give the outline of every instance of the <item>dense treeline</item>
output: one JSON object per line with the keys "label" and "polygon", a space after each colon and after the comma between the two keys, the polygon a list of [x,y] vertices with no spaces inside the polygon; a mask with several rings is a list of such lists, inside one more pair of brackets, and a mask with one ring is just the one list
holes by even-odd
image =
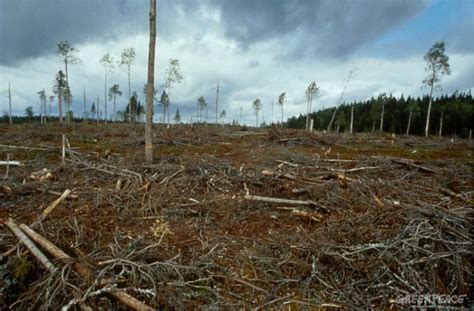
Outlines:
{"label": "dense treeline", "polygon": [[[353,105],[354,120],[353,125],[353,132],[366,132],[380,130],[380,125],[382,118],[382,106],[384,106],[383,123],[383,131],[398,134],[406,134],[411,112],[411,117],[409,134],[418,135],[423,135],[424,133],[429,97],[415,98],[402,96],[398,98],[381,94],[379,97],[360,102],[344,103],[337,108],[336,115],[332,130],[341,132],[349,131],[351,118],[351,105]],[[456,92],[450,95],[443,95],[434,99],[430,118],[431,122],[430,134],[439,134],[440,124],[442,119],[442,135],[468,137],[474,123],[474,101],[470,91],[465,93]],[[335,108],[326,108],[311,114],[311,118],[314,119],[314,129],[321,130],[326,130],[333,114]],[[288,119],[287,126],[291,128],[306,128],[306,114]]]}

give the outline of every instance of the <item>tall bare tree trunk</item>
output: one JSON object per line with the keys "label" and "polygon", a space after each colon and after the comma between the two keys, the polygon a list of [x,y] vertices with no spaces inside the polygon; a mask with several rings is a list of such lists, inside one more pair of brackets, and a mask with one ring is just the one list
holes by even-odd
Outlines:
{"label": "tall bare tree trunk", "polygon": [[105,123],[107,120],[107,66],[104,66],[105,70],[104,68],[105,74],[104,72],[105,77],[104,82],[104,94],[105,108],[104,115]]}
{"label": "tall bare tree trunk", "polygon": [[156,0],[150,0],[150,13],[149,17],[150,21],[150,33],[149,44],[148,67],[148,78],[147,89],[146,112],[145,139],[145,159],[148,164],[151,164],[153,160],[152,130],[153,112],[153,102],[154,80],[155,49],[156,39]]}
{"label": "tall bare tree trunk", "polygon": [[62,96],[61,87],[57,88],[59,89],[58,94],[58,101],[59,115],[59,119],[60,123],[63,123],[62,106]]}
{"label": "tall bare tree trunk", "polygon": [[353,129],[354,113],[354,106],[352,103],[351,108],[351,114],[350,129],[350,133],[353,134]]}
{"label": "tall bare tree trunk", "polygon": [[[332,127],[336,114],[340,101],[339,102],[337,106],[336,106],[334,110],[329,124],[327,128],[327,132],[330,132],[332,129]],[[341,94],[341,98],[342,100],[342,96]]]}
{"label": "tall bare tree trunk", "polygon": [[65,57],[65,74],[66,82],[68,82],[68,71],[67,60]]}
{"label": "tall bare tree trunk", "polygon": [[284,105],[282,102],[281,109],[281,124],[283,125],[284,114],[284,110],[283,105]]}
{"label": "tall bare tree trunk", "polygon": [[413,106],[410,110],[409,115],[407,128],[406,133],[406,135],[409,135],[411,123],[412,115]]}
{"label": "tall bare tree trunk", "polygon": [[113,122],[117,121],[116,120],[116,95],[114,92],[113,99]]}
{"label": "tall bare tree trunk", "polygon": [[384,109],[385,103],[382,103],[381,117],[380,128],[380,132],[383,132],[383,128],[384,116]]}
{"label": "tall bare tree trunk", "polygon": [[84,86],[83,95],[83,107],[84,111],[83,116],[84,120],[82,121],[86,122],[87,114],[86,99],[86,95],[85,88]]}
{"label": "tall bare tree trunk", "polygon": [[444,111],[441,114],[440,120],[439,131],[439,138],[443,137],[442,136],[443,123]]}
{"label": "tall bare tree trunk", "polygon": [[[434,84],[432,84],[430,90],[429,101],[427,114],[425,132],[425,137],[428,137],[429,133],[429,128],[430,116],[432,104],[432,97],[434,88]],[[432,78],[433,81],[434,79],[435,73],[433,69]]]}
{"label": "tall bare tree trunk", "polygon": [[309,109],[310,105],[310,99],[308,95],[308,103],[306,105],[306,130],[310,129],[309,128],[309,118],[310,118],[309,116],[310,112],[309,114],[310,108]]}
{"label": "tall bare tree trunk", "polygon": [[96,109],[97,123],[99,123],[100,117],[100,108],[99,99],[99,95],[97,95],[97,102]]}
{"label": "tall bare tree trunk", "polygon": [[[218,79],[216,90],[216,119],[215,123],[217,127],[218,124],[218,107],[219,91],[219,81]],[[258,118],[258,112],[257,114],[257,120]]]}
{"label": "tall bare tree trunk", "polygon": [[11,87],[9,82],[9,124],[12,125],[12,115],[11,100]]}
{"label": "tall bare tree trunk", "polygon": [[128,73],[127,71],[128,77],[128,95],[129,107],[129,111],[128,120],[130,124],[132,121],[132,114],[131,99],[131,91],[130,74],[130,65],[128,65]]}

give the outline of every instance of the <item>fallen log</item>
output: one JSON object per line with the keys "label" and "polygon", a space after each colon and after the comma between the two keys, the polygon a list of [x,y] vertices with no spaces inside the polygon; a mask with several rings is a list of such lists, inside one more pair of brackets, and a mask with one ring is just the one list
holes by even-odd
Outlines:
{"label": "fallen log", "polygon": [[6,223],[7,226],[14,234],[29,250],[34,257],[36,257],[45,268],[52,273],[56,272],[57,269],[49,260],[36,246],[25,234],[14,222],[10,217]]}
{"label": "fallen log", "polygon": [[[68,264],[72,262],[74,268],[82,278],[87,278],[88,280],[91,276],[91,272],[85,267],[76,261],[71,257],[52,243],[30,228],[24,224],[20,225],[20,226],[31,239],[40,245],[53,256],[57,259],[64,263]],[[118,289],[117,289],[110,292],[111,295],[125,305],[135,310],[144,310],[146,311],[154,309],[130,295]]]}
{"label": "fallen log", "polygon": [[[49,214],[63,201],[66,199],[71,192],[70,190],[66,189],[62,195],[57,199],[51,203],[51,205],[46,208],[37,220],[30,225],[33,229],[35,227],[45,219],[46,219]],[[14,253],[15,250],[17,246],[15,246],[3,253],[4,258],[5,257],[9,256]]]}

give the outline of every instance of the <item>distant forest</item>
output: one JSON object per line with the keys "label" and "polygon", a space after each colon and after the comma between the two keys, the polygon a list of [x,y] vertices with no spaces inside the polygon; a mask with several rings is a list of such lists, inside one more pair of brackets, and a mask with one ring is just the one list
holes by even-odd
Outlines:
{"label": "distant forest", "polygon": [[[363,132],[380,131],[380,125],[382,118],[382,106],[384,111],[383,116],[383,127],[381,131],[398,134],[406,134],[411,113],[410,127],[408,133],[414,135],[424,135],[429,97],[425,96],[421,98],[403,97],[397,98],[390,95],[381,94],[376,98],[372,97],[370,100],[341,104],[337,109],[331,130],[338,132],[346,132],[350,130],[351,108],[353,104],[353,132]],[[474,102],[471,91],[464,93],[456,92],[450,95],[444,95],[433,99],[433,104],[430,121],[430,135],[439,134],[440,124],[443,136],[455,136],[467,138],[474,124]],[[331,107],[312,113],[311,117],[314,121],[314,130],[327,130],[335,109]],[[287,127],[304,129],[306,125],[306,115],[288,118]]]}

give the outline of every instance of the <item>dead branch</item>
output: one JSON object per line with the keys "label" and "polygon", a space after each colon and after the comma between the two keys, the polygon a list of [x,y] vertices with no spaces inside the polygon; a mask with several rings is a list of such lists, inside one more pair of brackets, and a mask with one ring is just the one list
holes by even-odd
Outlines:
{"label": "dead branch", "polygon": [[56,207],[68,197],[72,190],[66,189],[60,197],[51,203],[51,205],[46,208],[38,219],[38,220],[34,222],[31,226],[34,227],[39,223],[43,221]]}
{"label": "dead branch", "polygon": [[[47,251],[56,258],[64,263],[74,262],[74,259],[43,237],[27,226],[23,224],[19,226],[25,231],[32,239],[43,247]],[[111,295],[123,303],[127,306],[135,310],[155,310],[132,296],[122,291],[117,289],[110,292]],[[81,277],[89,279],[91,274],[89,270],[80,264],[75,261],[74,267]]]}
{"label": "dead branch", "polygon": [[23,164],[19,161],[12,160],[9,160],[5,161],[0,161],[0,165],[11,166],[20,166]]}
{"label": "dead branch", "polygon": [[391,161],[395,163],[404,165],[409,166],[420,169],[420,170],[431,173],[439,173],[435,170],[415,163],[414,162],[414,161],[408,159],[398,158],[390,158]]}
{"label": "dead branch", "polygon": [[44,151],[49,151],[53,149],[55,148],[49,148],[51,149],[46,148],[34,147],[20,146],[10,145],[0,144],[0,147],[4,148],[15,149],[31,150]]}
{"label": "dead branch", "polygon": [[15,235],[29,250],[38,260],[49,272],[53,273],[57,271],[57,269],[49,260],[35,245],[25,234],[14,222],[10,217],[6,223],[5,223],[8,227]]}
{"label": "dead branch", "polygon": [[283,199],[279,198],[267,197],[250,195],[246,195],[243,197],[247,200],[252,201],[257,201],[271,203],[281,204],[300,205],[306,205],[317,206],[317,203],[313,201],[309,200],[304,201],[300,200]]}

